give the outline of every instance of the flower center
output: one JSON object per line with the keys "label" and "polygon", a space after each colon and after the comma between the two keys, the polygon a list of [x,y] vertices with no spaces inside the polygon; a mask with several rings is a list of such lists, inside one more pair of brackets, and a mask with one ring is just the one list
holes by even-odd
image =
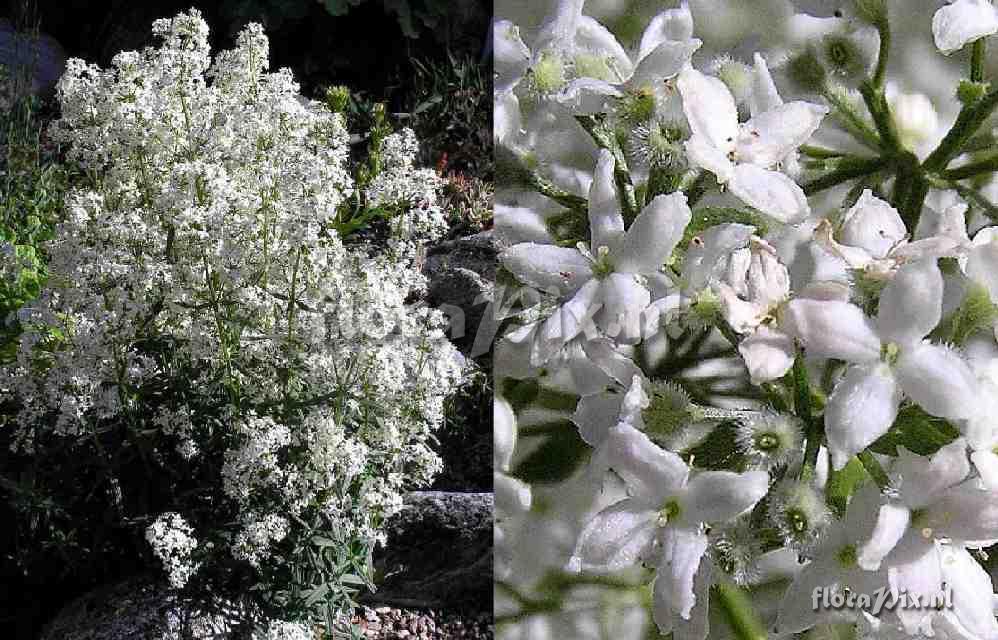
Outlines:
{"label": "flower center", "polygon": [[[627,120],[633,123],[645,122],[651,119],[655,112],[656,103],[654,94],[650,86],[645,86],[633,91],[628,92],[621,100],[621,113]],[[650,137],[658,127],[653,127],[653,132],[648,136]]]}
{"label": "flower center", "polygon": [[533,84],[538,92],[544,94],[551,93],[562,88],[566,81],[566,73],[565,64],[560,55],[551,51],[547,51],[542,54],[532,70]]}
{"label": "flower center", "polygon": [[899,357],[900,349],[896,342],[890,342],[883,345],[881,349],[881,359],[886,363],[891,366],[895,365]]}
{"label": "flower center", "polygon": [[671,521],[673,521],[681,515],[681,507],[679,503],[674,497],[665,502],[659,512],[659,525],[664,526]]}
{"label": "flower center", "polygon": [[805,514],[800,510],[795,508],[787,509],[785,518],[788,528],[795,533],[804,533],[808,528],[808,520]]}
{"label": "flower center", "polygon": [[589,54],[578,54],[575,58],[574,62],[576,75],[580,77],[588,77],[608,82],[612,82],[616,79],[610,66],[608,59],[605,57]]}
{"label": "flower center", "polygon": [[605,246],[600,246],[597,250],[595,257],[594,255],[592,270],[595,278],[600,279],[604,279],[614,272],[615,269],[609,254],[609,248]]}

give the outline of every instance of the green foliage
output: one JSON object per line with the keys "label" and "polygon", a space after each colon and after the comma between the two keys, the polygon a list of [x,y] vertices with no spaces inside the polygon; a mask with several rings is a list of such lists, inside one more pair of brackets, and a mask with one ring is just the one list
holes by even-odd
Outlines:
{"label": "green foliage", "polygon": [[[404,35],[408,38],[415,39],[419,37],[421,30],[434,31],[440,28],[454,8],[454,3],[447,0],[380,0],[385,13],[395,17]],[[365,4],[368,0],[320,0],[330,15],[335,16],[343,16],[347,14],[355,7]]]}
{"label": "green foliage", "polygon": [[876,453],[897,456],[897,446],[903,446],[914,453],[927,456],[933,454],[940,448],[951,442],[959,436],[959,431],[945,420],[930,415],[915,404],[903,406],[889,431],[870,446],[870,450]]}
{"label": "green foliage", "polygon": [[579,435],[576,426],[567,420],[542,426],[548,433],[540,445],[516,465],[512,475],[528,483],[556,483],[566,479],[588,460],[591,449]]}
{"label": "green foliage", "polygon": [[39,295],[46,277],[45,260],[41,245],[51,237],[60,213],[62,198],[68,183],[67,171],[44,146],[43,125],[40,114],[42,104],[30,97],[16,100],[0,114],[0,362],[11,359],[19,329],[11,316],[23,305]]}
{"label": "green foliage", "polygon": [[471,174],[488,181],[492,179],[494,164],[492,147],[491,98],[491,70],[468,55],[448,54],[445,61],[415,60],[413,66],[412,91],[407,100],[408,112],[405,116],[405,124],[413,129],[423,143],[423,163],[438,166],[442,173],[453,171]]}

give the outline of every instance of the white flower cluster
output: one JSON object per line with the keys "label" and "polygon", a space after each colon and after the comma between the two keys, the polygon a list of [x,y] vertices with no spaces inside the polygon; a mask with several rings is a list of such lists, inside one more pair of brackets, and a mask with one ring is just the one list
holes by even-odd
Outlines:
{"label": "white flower cluster", "polygon": [[197,540],[193,535],[193,528],[177,513],[168,512],[160,515],[146,530],[145,536],[152,549],[155,556],[161,561],[166,572],[171,586],[178,589],[183,588],[197,569],[197,565],[193,563],[191,557],[198,544]]}
{"label": "white flower cluster", "polygon": [[[207,26],[195,9],[154,24],[159,46],[116,55],[107,70],[73,59],[57,88],[63,115],[53,126],[53,137],[68,146],[68,156],[94,179],[72,191],[66,201],[67,215],[47,249],[51,262],[49,287],[20,317],[24,330],[15,364],[0,369],[0,397],[17,398],[17,442],[26,452],[52,432],[84,441],[111,425],[123,425],[134,437],[153,438],[155,460],[164,461],[174,449],[196,470],[223,461],[217,494],[230,502],[239,523],[230,552],[255,566],[269,557],[268,547],[298,528],[290,520],[316,516],[345,539],[380,540],[379,523],[401,504],[401,491],[439,471],[440,461],[427,445],[433,429],[442,423],[444,400],[462,380],[466,363],[443,334],[447,322],[438,312],[410,304],[425,282],[414,259],[418,245],[442,233],[435,202],[439,178],[413,164],[419,144],[409,130],[385,140],[385,171],[375,177],[367,199],[394,205],[395,232],[387,248],[347,248],[335,230],[343,210],[355,200],[345,119],[320,103],[303,99],[288,69],[268,73],[268,42],[259,25],[251,25],[238,35],[236,49],[210,57]],[[221,508],[218,522],[199,526],[229,526]]]}
{"label": "white flower cluster", "polygon": [[[857,0],[833,18],[794,13],[787,3],[758,3],[774,40],[713,62],[699,60],[713,34],[740,29],[740,3],[693,0],[659,13],[624,41],[584,10],[585,0],[558,0],[546,16],[510,1],[496,4],[495,136],[501,178],[496,203],[496,228],[508,246],[499,259],[516,283],[496,350],[497,387],[508,396],[496,400],[497,606],[501,638],[649,638],[641,602],[660,633],[682,639],[786,637],[807,631],[868,637],[998,638],[995,592],[984,549],[998,542],[998,378],[998,237],[993,133],[986,125],[998,95],[987,83],[984,37],[998,32],[998,12],[988,0],[955,0],[911,33],[891,32],[901,21],[883,0]],[[969,45],[970,75],[938,99],[904,92],[887,74],[890,51],[935,38],[931,61]],[[877,609],[820,607],[814,593],[874,595],[879,590],[909,604]],[[590,3],[593,12],[612,16],[617,29],[631,29],[642,9],[629,2]],[[582,474],[564,470],[566,454],[586,463]],[[926,605],[947,590],[947,606]],[[572,454],[574,440],[589,446]]]}

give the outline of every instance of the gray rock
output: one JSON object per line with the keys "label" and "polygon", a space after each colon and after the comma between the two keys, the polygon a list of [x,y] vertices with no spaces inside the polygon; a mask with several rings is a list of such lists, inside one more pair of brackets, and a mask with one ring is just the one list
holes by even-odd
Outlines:
{"label": "gray rock", "polygon": [[[450,337],[466,354],[485,340],[476,340],[485,313],[493,296],[495,275],[500,246],[491,230],[454,240],[446,241],[427,249],[423,270],[428,279],[427,302],[443,311],[451,321]],[[487,336],[487,343],[491,343],[491,336]]]}
{"label": "gray rock", "polygon": [[22,95],[25,90],[36,95],[42,95],[51,93],[65,69],[66,55],[62,46],[53,38],[44,34],[28,34],[16,31],[12,24],[6,19],[0,19],[0,66],[4,66],[9,79],[13,79],[13,94]]}
{"label": "gray rock", "polygon": [[113,585],[98,589],[81,596],[62,609],[42,633],[39,640],[198,640],[221,637],[237,637],[233,634],[234,624],[228,621],[240,618],[236,610],[227,615],[203,613],[183,602],[158,579],[150,576],[138,576]]}
{"label": "gray rock", "polygon": [[411,493],[406,496],[405,508],[388,522],[388,545],[375,553],[375,568],[381,578],[378,592],[361,597],[364,603],[414,608],[488,610],[492,607],[493,565],[493,520],[494,498],[492,493],[457,493],[428,491]]}

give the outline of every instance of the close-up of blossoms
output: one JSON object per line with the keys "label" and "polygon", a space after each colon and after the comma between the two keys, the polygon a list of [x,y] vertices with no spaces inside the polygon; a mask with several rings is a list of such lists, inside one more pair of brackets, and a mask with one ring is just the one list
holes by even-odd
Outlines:
{"label": "close-up of blossoms", "polygon": [[998,563],[998,305],[998,56],[998,7],[989,0],[677,1],[560,0],[532,3],[497,0],[495,7],[494,135],[498,176],[494,219],[500,242],[495,353],[495,619],[499,639],[610,639],[921,638],[998,639]]}

